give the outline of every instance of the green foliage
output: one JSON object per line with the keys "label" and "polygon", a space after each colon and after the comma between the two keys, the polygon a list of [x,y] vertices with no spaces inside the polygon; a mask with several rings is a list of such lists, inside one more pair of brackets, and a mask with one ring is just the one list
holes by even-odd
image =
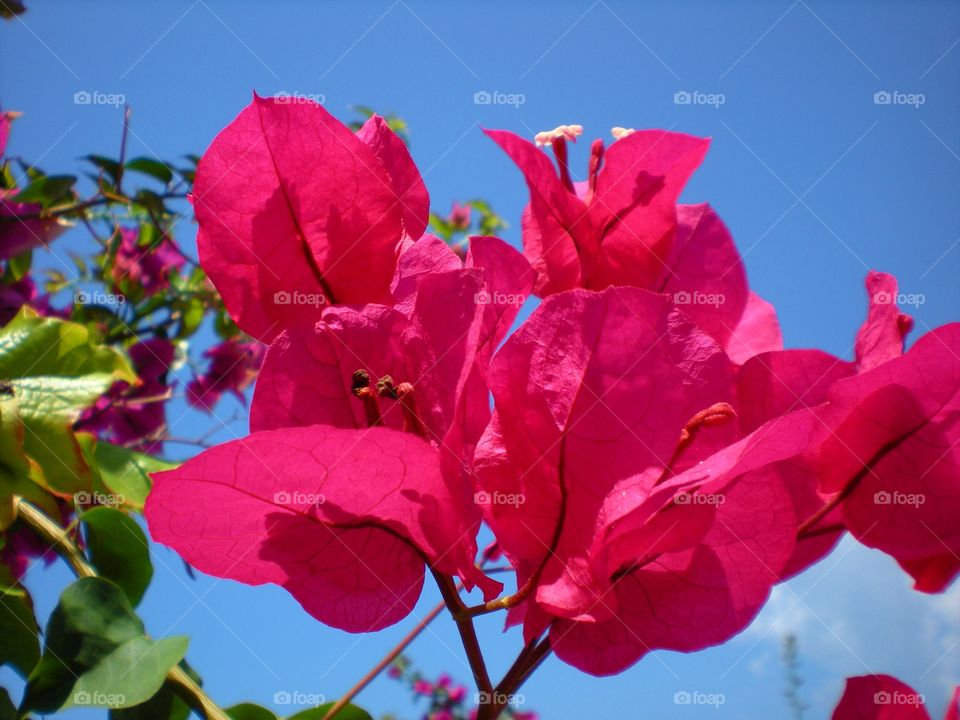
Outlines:
{"label": "green foliage", "polygon": [[81,517],[86,533],[87,552],[92,564],[100,576],[113,581],[126,595],[132,607],[138,605],[153,575],[153,567],[149,557],[148,542],[144,532],[134,520],[120,511],[111,507],[101,506],[83,512]]}
{"label": "green foliage", "polygon": [[[327,703],[314,708],[306,709],[291,716],[286,720],[323,720],[326,714],[332,707],[335,703]],[[345,707],[337,713],[336,720],[373,720],[371,715],[364,710],[354,705],[350,704]]]}
{"label": "green foliage", "polygon": [[42,472],[44,485],[53,492],[68,495],[91,488],[91,472],[72,428],[83,409],[89,406],[117,380],[136,381],[133,371],[121,353],[98,344],[85,326],[49,318],[40,318],[34,311],[24,308],[17,317],[0,330],[0,387],[3,397],[2,409],[1,442],[12,447],[20,446],[23,454],[38,465]]}
{"label": "green foliage", "polygon": [[122,590],[107,580],[87,577],[76,581],[63,592],[46,628],[44,650],[40,661],[30,675],[20,711],[50,712],[74,706],[130,707],[150,699],[162,686],[167,672],[183,658],[187,645],[186,637],[175,637],[154,641],[146,636],[143,624],[135,614]]}

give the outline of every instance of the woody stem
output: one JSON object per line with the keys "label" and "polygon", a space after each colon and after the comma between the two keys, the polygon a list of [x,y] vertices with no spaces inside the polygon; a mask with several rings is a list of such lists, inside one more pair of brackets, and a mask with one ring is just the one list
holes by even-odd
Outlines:
{"label": "woody stem", "polygon": [[472,618],[463,614],[464,605],[453,579],[449,576],[431,569],[447,608],[456,623],[478,690],[482,692],[492,693],[492,686],[475,630]]}
{"label": "woody stem", "polygon": [[[55,550],[69,565],[78,577],[97,577],[97,572],[64,529],[37,508],[22,499],[17,498],[16,502],[17,518],[29,527]],[[173,688],[189,706],[201,712],[207,720],[230,720],[229,716],[195,683],[180,666],[176,665],[167,672],[166,678]]]}

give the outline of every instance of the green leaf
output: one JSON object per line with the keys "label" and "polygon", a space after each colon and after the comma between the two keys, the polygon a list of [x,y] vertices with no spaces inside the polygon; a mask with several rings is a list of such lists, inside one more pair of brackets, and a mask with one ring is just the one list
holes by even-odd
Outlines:
{"label": "green leaf", "polygon": [[90,488],[91,473],[71,427],[83,410],[90,405],[117,380],[135,381],[135,375],[126,360],[117,351],[94,342],[85,326],[49,318],[41,318],[29,308],[24,308],[9,324],[0,330],[0,383],[8,396],[16,400],[16,420],[22,427],[4,420],[1,430],[8,435],[23,432],[23,449],[42,469],[47,486],[63,495]]}
{"label": "green leaf", "polygon": [[0,637],[4,638],[0,646],[0,665],[9,664],[17,670],[26,678],[40,659],[40,647],[38,637],[39,629],[26,594],[18,595],[3,593],[0,597]]}
{"label": "green leaf", "polygon": [[182,310],[182,314],[177,334],[177,338],[184,338],[192,336],[199,328],[205,316],[205,305],[200,298],[193,297],[186,300]]}
{"label": "green leaf", "polygon": [[[186,720],[190,714],[190,708],[177,693],[174,686],[167,680],[158,692],[146,702],[129,708],[117,709],[111,709],[109,713],[110,720]],[[201,685],[201,678],[184,660],[178,664],[197,684]]]}
{"label": "green leaf", "polygon": [[112,583],[101,578],[85,577],[68,586],[50,617],[45,634],[46,642],[41,660],[29,677],[19,713],[30,711],[47,713],[73,706],[130,707],[149,700],[162,687],[167,672],[182,659],[187,647],[187,637],[176,637],[155,641],[146,637],[143,624],[133,611],[122,590]]}
{"label": "green leaf", "polygon": [[258,705],[251,703],[243,703],[225,709],[226,714],[233,720],[278,720],[278,716],[271,711]]}
{"label": "green leaf", "polygon": [[132,518],[112,507],[100,506],[83,512],[81,519],[86,529],[87,549],[91,562],[101,576],[112,581],[123,590],[132,606],[138,605],[153,575],[153,568],[149,555],[149,545],[143,530]]}
{"label": "green leaf", "polygon": [[117,161],[100,155],[90,154],[83,158],[91,163],[108,175],[115,186],[120,173],[120,166]]}
{"label": "green leaf", "polygon": [[164,162],[148,157],[139,157],[128,161],[125,165],[126,169],[144,174],[159,180],[165,184],[171,183],[173,177],[173,173],[170,167]]}
{"label": "green leaf", "polygon": [[80,441],[88,458],[92,459],[92,463],[96,468],[104,491],[117,496],[117,500],[123,499],[120,504],[142,511],[151,484],[149,473],[177,468],[178,463],[171,462],[102,441],[93,442],[92,438],[80,436]]}
{"label": "green leaf", "polygon": [[137,192],[133,198],[134,202],[156,216],[162,216],[169,213],[160,195],[150,190],[142,189]]}
{"label": "green leaf", "polygon": [[8,259],[5,274],[13,281],[19,281],[29,273],[32,263],[32,249]]}
{"label": "green leaf", "polygon": [[54,176],[43,175],[33,180],[30,184],[17,194],[16,198],[17,202],[26,203],[38,203],[45,209],[50,207],[64,200],[72,199],[72,189],[77,177],[68,175]]}
{"label": "green leaf", "polygon": [[[326,714],[335,703],[330,702],[311,709],[306,709],[291,716],[286,720],[322,720]],[[364,710],[354,705],[349,704],[336,714],[336,720],[373,720],[372,716]]]}
{"label": "green leaf", "polygon": [[16,716],[16,707],[12,701],[7,690],[4,688],[0,688],[0,720],[15,720]]}

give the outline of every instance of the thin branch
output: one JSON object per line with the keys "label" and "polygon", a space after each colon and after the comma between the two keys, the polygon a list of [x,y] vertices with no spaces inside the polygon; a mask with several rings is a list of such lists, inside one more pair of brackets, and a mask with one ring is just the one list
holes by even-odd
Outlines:
{"label": "thin branch", "polygon": [[442,611],[445,607],[445,603],[441,602],[435,607],[392,649],[362,678],[335,703],[324,716],[322,720],[331,720],[363,690],[412,643]]}
{"label": "thin branch", "polygon": [[[38,509],[21,498],[16,498],[17,517],[21,520],[49,544],[68,564],[78,577],[97,577],[96,571],[63,528]],[[207,720],[232,720],[179,666],[175,666],[167,672],[166,678],[182,698],[192,707],[201,711]]]}
{"label": "thin branch", "polygon": [[459,631],[464,649],[470,664],[478,690],[482,692],[492,693],[492,686],[472,620],[469,616],[463,615],[464,605],[457,588],[452,578],[435,570],[431,569],[439,588],[445,604],[453,617]]}

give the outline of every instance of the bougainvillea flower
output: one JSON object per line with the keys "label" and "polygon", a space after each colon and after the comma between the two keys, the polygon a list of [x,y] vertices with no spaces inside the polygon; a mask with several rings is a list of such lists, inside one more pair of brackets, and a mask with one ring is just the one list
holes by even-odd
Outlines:
{"label": "bougainvillea flower", "polygon": [[16,282],[0,283],[0,326],[5,325],[17,314],[22,306],[31,302],[36,294],[35,284],[28,274]]}
{"label": "bougainvillea flower", "polygon": [[[420,593],[424,562],[438,572],[458,575],[468,587],[479,586],[490,600],[503,586],[479,572],[475,564],[480,514],[466,470],[489,412],[485,363],[520,308],[508,294],[529,291],[534,275],[521,255],[496,238],[474,238],[465,263],[454,256],[459,269],[421,273],[425,267],[444,266],[443,251],[430,237],[409,245],[394,285],[404,289],[412,278],[416,286],[408,298],[409,313],[386,304],[327,308],[315,325],[287,328],[270,346],[256,387],[249,438],[210,450],[175,471],[158,475],[146,507],[153,537],[174,547],[199,570],[253,584],[272,582],[287,588],[318,620],[351,631],[375,630],[397,621],[409,612]],[[309,512],[284,510],[262,500],[277,495],[325,499]],[[257,502],[231,501],[232,518],[201,520],[238,491],[255,494]],[[178,497],[192,487],[191,497],[210,497],[185,509]],[[225,464],[233,468],[234,476],[222,473]]]}
{"label": "bougainvillea flower", "polygon": [[895,277],[871,270],[866,279],[868,302],[867,318],[858,331],[855,342],[855,361],[850,362],[816,349],[794,349],[758,354],[747,361],[738,373],[738,416],[744,432],[750,432],[769,419],[801,407],[813,407],[826,402],[828,390],[838,380],[872,368],[902,354],[905,335],[912,325],[911,319],[900,311],[896,303],[898,292]]}
{"label": "bougainvillea flower", "polygon": [[117,383],[79,418],[76,426],[78,430],[90,431],[111,442],[149,452],[159,451],[166,424],[166,401],[169,397],[168,374],[175,355],[175,347],[165,339],[155,338],[132,345],[128,351],[132,364],[140,382],[134,388],[123,382]]}
{"label": "bougainvillea flower", "polygon": [[691,652],[723,642],[745,628],[760,610],[794,549],[798,521],[783,469],[791,459],[802,452],[812,436],[817,421],[810,410],[780,417],[746,438],[718,452],[670,480],[654,486],[632,480],[620,484],[608,498],[601,515],[607,522],[594,541],[591,579],[595,607],[606,610],[606,618],[588,622],[577,618],[555,620],[550,629],[551,646],[561,659],[592,674],[617,673],[655,648]]}
{"label": "bougainvillea flower", "polygon": [[185,260],[172,239],[165,236],[151,246],[145,247],[139,244],[139,232],[137,228],[120,228],[120,241],[116,251],[112,276],[113,286],[119,289],[122,283],[131,282],[136,288],[141,288],[149,296],[168,288],[171,273],[183,267]]}
{"label": "bougainvillea flower", "polygon": [[[960,394],[960,331],[956,325],[944,326],[926,334],[903,356],[904,338],[913,322],[897,308],[898,287],[893,276],[872,272],[867,279],[869,303],[868,318],[856,335],[856,361],[848,362],[817,350],[790,350],[759,355],[746,362],[738,376],[738,413],[742,429],[748,433],[769,419],[800,407],[817,407],[822,428],[802,463],[808,473],[799,475],[793,489],[798,508],[817,521],[810,527],[812,537],[800,541],[788,575],[811,564],[828,551],[846,527],[863,543],[891,554],[914,579],[917,590],[939,592],[960,573],[960,530],[954,520],[960,489],[956,470],[960,462],[955,446],[960,435],[953,418]],[[826,516],[815,518],[818,507],[833,508]]]}
{"label": "bougainvillea flower", "polygon": [[528,642],[550,627],[551,646],[561,659],[596,675],[618,672],[655,648],[694,650],[724,641],[744,628],[759,610],[793,554],[801,517],[789,487],[819,422],[811,409],[783,415],[744,438],[735,416],[734,367],[721,347],[664,295],[633,288],[609,288],[599,293],[576,290],[548,297],[494,357],[489,375],[497,409],[476,451],[475,468],[487,520],[515,570],[524,600],[511,614],[510,622],[522,621]]}
{"label": "bougainvillea flower", "polygon": [[538,274],[535,292],[542,296],[577,287],[599,290],[614,284],[652,288],[660,278],[677,230],[676,201],[685,183],[704,158],[710,140],[659,130],[638,131],[624,136],[607,149],[599,139],[593,142],[586,183],[574,184],[567,162],[567,141],[582,133],[580,126],[562,126],[555,131],[537,135],[538,145],[550,145],[558,162],[555,170],[547,155],[530,142],[508,131],[490,130],[485,132],[507,153],[524,174],[531,198],[522,220],[524,252]]}
{"label": "bougainvillea flower", "polygon": [[[462,261],[441,241],[427,235],[402,254],[394,284],[396,306],[373,305],[357,308],[336,307],[325,310],[321,324],[287,330],[270,347],[256,386],[251,415],[251,430],[326,423],[340,427],[366,428],[372,411],[386,427],[408,428],[413,420],[422,423],[425,434],[442,449],[468,459],[490,414],[485,378],[487,361],[508,330],[532,284],[533,275],[528,264],[518,252],[496,238],[472,238],[466,262]],[[388,386],[410,385],[411,396],[402,402]],[[367,379],[369,392],[357,387],[359,370]],[[410,402],[415,402],[415,418],[411,416]]]}
{"label": "bougainvillea flower", "polygon": [[501,585],[486,579],[474,564],[476,527],[453,510],[471,503],[463,488],[449,485],[440,471],[436,449],[412,434],[382,427],[366,428],[361,432],[324,425],[266,431],[207,450],[175,470],[157,474],[144,511],[152,538],[173,548],[194,567],[209,574],[255,585],[274,583],[287,589],[311,615],[331,626],[354,632],[378,630],[400,620],[412,611],[422,588],[425,562],[438,572],[460,576],[469,588],[479,583],[495,594]]}
{"label": "bougainvillea flower", "polygon": [[338,303],[383,302],[387,300],[399,250],[405,238],[418,238],[427,223],[428,199],[423,184],[405,146],[379,118],[372,118],[356,135],[319,105],[311,102],[289,103],[256,97],[215,139],[198,165],[192,200],[199,224],[198,245],[201,262],[238,325],[251,335],[267,343],[287,326],[318,319],[324,307]]}
{"label": "bougainvillea flower", "polygon": [[43,208],[37,203],[21,203],[16,201],[16,191],[0,190],[0,260],[11,258],[36,247],[45,247],[71,226],[69,223],[53,218],[43,218],[35,217]]}
{"label": "bougainvillea flower", "polygon": [[257,376],[266,348],[260,343],[229,339],[207,349],[203,354],[208,362],[207,370],[189,383],[187,387],[187,397],[190,404],[210,412],[222,396],[229,391],[241,402],[245,402],[244,392]]}
{"label": "bougainvillea flower", "polygon": [[851,533],[864,544],[892,555],[916,580],[916,589],[933,593],[944,589],[960,571],[960,431],[960,322],[939,327],[919,338],[907,353],[863,373],[836,382],[830,387],[821,417],[825,428],[815,456],[819,464],[820,491],[841,498],[844,521]]}
{"label": "bougainvillea flower", "polygon": [[471,221],[472,210],[471,205],[454,202],[450,212],[446,219],[447,223],[455,230],[459,231],[463,231],[469,228]]}
{"label": "bougainvillea flower", "polygon": [[[926,708],[924,696],[894,677],[880,674],[847,678],[843,694],[831,717],[834,720],[930,720],[930,716]],[[954,697],[943,720],[950,720],[956,717],[956,697]]]}

